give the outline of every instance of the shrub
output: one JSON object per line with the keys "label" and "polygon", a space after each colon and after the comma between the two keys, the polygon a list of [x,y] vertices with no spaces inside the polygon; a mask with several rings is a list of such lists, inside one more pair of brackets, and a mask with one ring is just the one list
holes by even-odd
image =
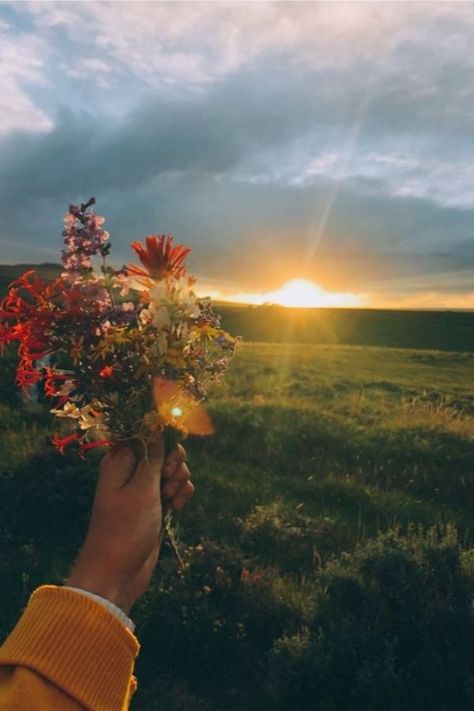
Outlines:
{"label": "shrub", "polygon": [[472,709],[474,702],[474,671],[471,664],[474,639],[473,597],[474,583],[472,557],[462,553],[453,528],[432,529],[425,533],[412,527],[405,537],[393,530],[328,564],[319,580],[314,614],[310,624],[293,635],[285,635],[274,644],[269,669],[268,688],[277,706],[286,709],[420,709],[433,711],[437,709]]}
{"label": "shrub", "polygon": [[240,522],[241,534],[240,544],[243,551],[250,556],[254,556],[257,560],[277,566],[281,572],[297,575],[307,575],[319,567],[330,552],[340,545],[342,536],[334,521],[325,516],[315,517],[304,514],[297,508],[285,506],[281,499],[265,506],[257,506],[245,519]]}
{"label": "shrub", "polygon": [[15,379],[16,367],[18,359],[14,349],[12,348],[8,348],[2,353],[0,353],[0,403],[13,404],[19,401],[18,389],[15,383]]}
{"label": "shrub", "polygon": [[[260,708],[263,701],[262,679],[265,675],[267,658],[274,642],[285,633],[295,633],[303,621],[301,609],[285,591],[283,582],[269,570],[248,570],[238,552],[230,548],[205,543],[187,549],[185,570],[178,577],[172,567],[165,573],[163,562],[154,587],[148,594],[140,607],[139,634],[143,650],[138,662],[137,673],[149,696],[142,695],[140,703],[146,708],[147,699],[158,707],[176,708],[176,682],[186,679],[186,686],[181,686],[181,696],[197,695],[218,708]],[[173,699],[166,697],[171,678],[175,680]]]}

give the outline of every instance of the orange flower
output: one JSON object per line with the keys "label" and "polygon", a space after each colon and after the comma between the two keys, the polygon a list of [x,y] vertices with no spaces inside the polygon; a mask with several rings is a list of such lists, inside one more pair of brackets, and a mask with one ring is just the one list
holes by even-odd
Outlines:
{"label": "orange flower", "polygon": [[133,242],[131,245],[137,254],[141,262],[146,269],[144,270],[134,265],[129,265],[128,270],[129,274],[155,278],[163,278],[167,276],[171,276],[179,278],[185,274],[185,268],[183,264],[184,259],[191,250],[183,245],[173,245],[173,235],[151,235],[146,238],[146,247],[139,242]]}

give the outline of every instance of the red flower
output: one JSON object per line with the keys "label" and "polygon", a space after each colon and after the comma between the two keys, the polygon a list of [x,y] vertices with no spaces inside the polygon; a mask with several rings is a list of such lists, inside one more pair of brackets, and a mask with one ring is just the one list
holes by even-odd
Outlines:
{"label": "red flower", "polygon": [[39,371],[34,368],[23,362],[19,364],[16,373],[16,382],[18,386],[26,390],[29,386],[35,384],[43,379],[43,374]]}
{"label": "red flower", "polygon": [[87,451],[103,446],[106,447],[110,447],[112,443],[110,440],[95,440],[97,441],[87,442],[81,441],[80,446],[80,450],[79,454],[83,459]]}
{"label": "red flower", "polygon": [[146,271],[134,265],[129,265],[128,270],[128,274],[134,274],[138,276],[150,276],[154,278],[163,278],[167,276],[179,277],[185,275],[185,268],[183,264],[184,259],[191,250],[183,245],[173,245],[173,235],[151,235],[146,238],[146,247],[139,242],[133,242],[131,245],[137,254]]}
{"label": "red flower", "polygon": [[74,442],[79,442],[78,434],[74,433],[68,436],[61,438],[54,434],[52,440],[53,444],[57,449],[60,454],[64,454],[64,449],[68,446]]}
{"label": "red flower", "polygon": [[64,382],[68,376],[62,373],[58,373],[53,369],[47,366],[46,371],[46,376],[44,384],[44,390],[45,394],[49,397],[54,397],[58,389],[58,384],[54,381],[59,380],[60,382]]}
{"label": "red flower", "polygon": [[99,373],[100,377],[105,379],[106,378],[111,377],[113,374],[113,367],[111,366],[104,366],[100,371]]}

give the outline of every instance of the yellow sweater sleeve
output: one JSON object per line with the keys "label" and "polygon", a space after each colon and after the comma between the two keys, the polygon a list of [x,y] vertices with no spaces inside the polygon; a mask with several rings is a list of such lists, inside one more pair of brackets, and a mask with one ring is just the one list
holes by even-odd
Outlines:
{"label": "yellow sweater sleeve", "polygon": [[137,685],[133,674],[134,662],[139,650],[139,643],[135,637],[111,612],[94,600],[61,587],[43,586],[34,591],[27,607],[11,634],[0,649],[0,711],[77,711],[84,708],[93,711],[123,711],[129,707],[130,699]]}

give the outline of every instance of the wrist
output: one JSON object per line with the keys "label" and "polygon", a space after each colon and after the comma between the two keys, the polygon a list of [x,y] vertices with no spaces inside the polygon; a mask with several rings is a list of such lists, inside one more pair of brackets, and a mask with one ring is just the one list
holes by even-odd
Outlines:
{"label": "wrist", "polygon": [[75,566],[68,577],[64,582],[64,585],[79,588],[99,596],[109,601],[119,608],[128,616],[136,600],[132,599],[125,585],[121,585],[116,581],[108,578],[103,572],[99,575],[90,570],[84,570],[79,566]]}

